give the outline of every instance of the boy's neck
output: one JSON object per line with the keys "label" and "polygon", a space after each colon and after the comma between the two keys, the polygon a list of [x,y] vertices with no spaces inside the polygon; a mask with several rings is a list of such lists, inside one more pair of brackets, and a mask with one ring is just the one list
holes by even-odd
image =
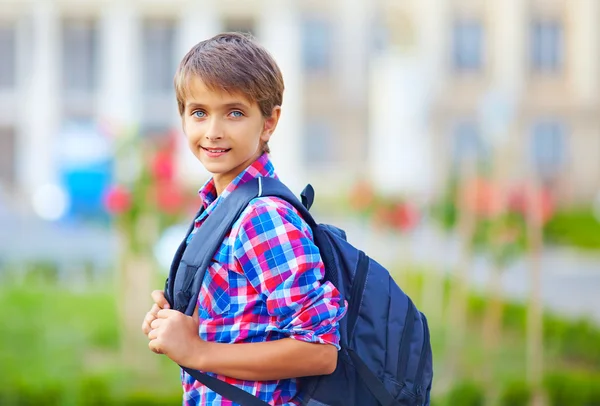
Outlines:
{"label": "boy's neck", "polygon": [[213,174],[213,180],[217,196],[220,196],[227,187],[243,172],[247,170],[247,168],[254,164],[262,155],[262,151],[258,151],[260,152],[254,157],[238,167],[237,170],[232,171],[226,174]]}
{"label": "boy's neck", "polygon": [[216,190],[217,197],[221,195],[222,193],[231,182],[227,183],[223,182],[219,182],[214,176],[215,191]]}

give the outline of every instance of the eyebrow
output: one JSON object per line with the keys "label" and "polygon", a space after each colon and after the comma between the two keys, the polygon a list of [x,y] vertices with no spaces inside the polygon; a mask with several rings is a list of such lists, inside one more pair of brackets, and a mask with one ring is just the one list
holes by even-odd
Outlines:
{"label": "eyebrow", "polygon": [[[248,109],[250,107],[249,106],[241,102],[231,102],[233,103],[228,103],[221,105],[218,107],[226,110],[234,108],[244,109]],[[198,109],[207,109],[207,106],[201,103],[190,102],[186,104],[186,108],[189,110]]]}

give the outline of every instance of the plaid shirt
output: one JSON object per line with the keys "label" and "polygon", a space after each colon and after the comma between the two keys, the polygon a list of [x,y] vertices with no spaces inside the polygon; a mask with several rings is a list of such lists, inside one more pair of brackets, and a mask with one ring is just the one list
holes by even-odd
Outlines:
{"label": "plaid shirt", "polygon": [[[278,198],[262,197],[253,200],[240,216],[216,253],[203,281],[198,301],[199,335],[203,340],[224,343],[244,343],[270,341],[288,337],[308,342],[332,344],[339,348],[338,322],[345,313],[345,304],[340,302],[339,291],[330,282],[320,283],[324,276],[324,266],[309,227],[290,204]],[[299,405],[297,378],[268,381],[245,381],[208,373],[247,391],[272,405]],[[217,197],[213,179],[209,180],[199,192],[206,210],[195,221],[195,232],[222,200],[240,185],[256,177],[276,177],[268,155],[264,154],[244,171]],[[234,404],[207,388],[182,371],[182,382],[184,390],[184,405],[210,405],[229,406]]]}

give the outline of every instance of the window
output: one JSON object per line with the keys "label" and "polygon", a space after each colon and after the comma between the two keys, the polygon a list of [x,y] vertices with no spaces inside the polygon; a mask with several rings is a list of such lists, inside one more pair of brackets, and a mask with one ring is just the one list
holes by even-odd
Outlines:
{"label": "window", "polygon": [[11,89],[15,87],[16,81],[15,77],[16,69],[16,33],[15,26],[10,24],[2,24],[0,27],[0,90]]}
{"label": "window", "polygon": [[453,52],[453,66],[456,71],[477,71],[481,69],[483,64],[483,48],[484,44],[483,35],[483,29],[480,21],[469,19],[462,19],[455,21],[453,29],[453,42],[452,46]]}
{"label": "window", "polygon": [[306,127],[306,137],[304,137],[303,149],[304,155],[304,162],[307,164],[323,164],[330,163],[334,158],[332,154],[334,150],[334,138],[332,130],[331,123],[324,119],[318,119],[314,120],[308,120]]}
{"label": "window", "polygon": [[563,167],[565,160],[566,138],[565,134],[566,132],[564,124],[560,121],[555,119],[540,120],[534,124],[532,129],[531,150],[531,156],[532,162],[537,174],[543,179],[547,179],[555,177]]}
{"label": "window", "polygon": [[167,94],[173,91],[173,78],[176,70],[175,57],[175,26],[173,22],[169,21],[146,21],[143,27],[143,91],[150,94]]}
{"label": "window", "polygon": [[466,162],[473,162],[481,165],[487,156],[487,150],[478,125],[475,121],[470,120],[466,120],[457,123],[453,129],[452,146],[452,152],[453,162],[455,166],[460,167]]}
{"label": "window", "polygon": [[8,127],[0,127],[0,186],[5,185],[14,186],[16,174],[15,164],[16,146],[16,141],[14,128]]}
{"label": "window", "polygon": [[306,70],[312,72],[326,71],[330,66],[331,62],[332,40],[332,32],[331,27],[328,21],[324,19],[314,18],[308,18],[303,21],[302,30],[302,47],[303,63]]}
{"label": "window", "polygon": [[384,52],[389,47],[390,41],[390,31],[389,26],[386,25],[385,16],[379,12],[374,15],[370,21],[370,25],[369,44],[368,42],[369,49],[372,53],[376,54]]}
{"label": "window", "polygon": [[62,61],[63,83],[64,89],[69,93],[90,93],[94,91],[96,87],[97,62],[97,30],[94,22],[82,20],[65,20],[63,26],[62,49],[63,57]]}
{"label": "window", "polygon": [[564,48],[563,28],[560,22],[556,20],[537,20],[532,23],[531,30],[531,44],[530,56],[532,69],[539,72],[554,73],[562,70],[563,60]]}

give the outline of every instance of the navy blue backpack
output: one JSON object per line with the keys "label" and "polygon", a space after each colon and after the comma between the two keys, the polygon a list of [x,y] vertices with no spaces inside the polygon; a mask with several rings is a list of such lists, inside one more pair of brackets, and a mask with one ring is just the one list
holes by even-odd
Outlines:
{"label": "navy blue backpack", "polygon": [[[300,378],[300,389],[303,406],[429,406],[433,373],[429,331],[426,318],[394,281],[386,269],[346,241],[345,232],[331,225],[317,224],[308,210],[314,199],[314,191],[310,185],[302,192],[301,201],[282,183],[272,178],[257,178],[242,185],[226,198],[204,222],[186,248],[185,238],[175,256],[165,288],[165,295],[173,309],[192,315],[195,307],[203,278],[210,261],[226,235],[251,200],[263,196],[278,197],[292,204],[310,226],[325,265],[325,279],[333,283],[348,303],[348,311],[340,323],[341,344],[336,371],[329,375]],[[186,372],[214,391],[242,406],[267,406],[265,402],[236,387],[198,371],[185,368]]]}

